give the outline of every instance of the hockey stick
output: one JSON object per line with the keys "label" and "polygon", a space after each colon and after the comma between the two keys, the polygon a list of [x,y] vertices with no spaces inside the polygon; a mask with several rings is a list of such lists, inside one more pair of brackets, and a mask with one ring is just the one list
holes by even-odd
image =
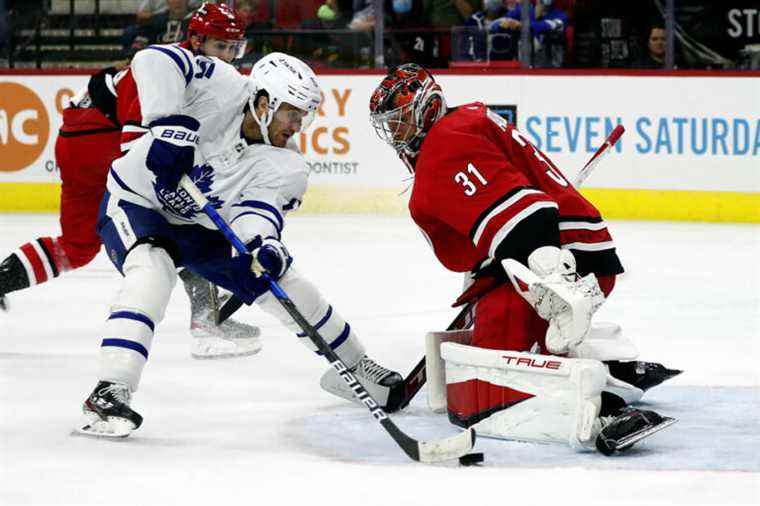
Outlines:
{"label": "hockey stick", "polygon": [[[372,415],[409,457],[415,461],[427,463],[440,462],[465,456],[472,448],[476,439],[476,432],[470,428],[454,436],[434,441],[419,441],[412,438],[399,429],[351,372],[345,364],[319,333],[303,316],[292,301],[275,280],[264,274],[265,278],[269,283],[269,290],[350,388],[361,403],[365,405]],[[247,248],[190,179],[185,174],[181,180],[180,185],[200,208],[214,223],[236,250],[241,254],[248,254]]]}
{"label": "hockey stick", "polygon": [[[573,187],[580,187],[585,180],[595,169],[601,160],[617,142],[626,129],[621,125],[617,125],[581,170],[575,180]],[[398,409],[402,409],[408,405],[427,381],[426,370],[426,358],[423,356],[405,379],[404,394],[399,403]],[[470,312],[472,308],[472,303],[465,305],[446,330],[462,330],[468,328],[472,325],[473,320],[470,316]]]}
{"label": "hockey stick", "polygon": [[233,294],[226,301],[219,310],[217,320],[217,325],[219,325],[229,318],[233,314],[242,307],[243,303],[241,299]]}
{"label": "hockey stick", "polygon": [[592,173],[601,160],[611,149],[614,146],[625,131],[625,129],[622,125],[618,124],[611,132],[602,145],[597,150],[591,158],[581,170],[577,176],[573,184],[574,187],[580,187],[588,176]]}

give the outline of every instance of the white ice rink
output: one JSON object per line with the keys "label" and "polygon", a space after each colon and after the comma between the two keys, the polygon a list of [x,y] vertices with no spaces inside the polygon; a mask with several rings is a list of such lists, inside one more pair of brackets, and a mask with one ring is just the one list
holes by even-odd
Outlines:
{"label": "white ice rink", "polygon": [[[567,448],[480,440],[475,449],[487,453],[483,467],[461,468],[455,462],[429,466],[409,461],[366,411],[321,392],[317,382],[327,363],[306,350],[277,323],[253,307],[237,315],[262,327],[264,348],[258,356],[232,360],[197,361],[190,358],[187,332],[189,304],[179,283],[164,321],[157,329],[150,360],[132,405],[146,418],[143,427],[127,440],[115,442],[70,436],[70,430],[95,382],[101,327],[119,283],[119,276],[102,254],[86,268],[39,287],[11,295],[12,312],[0,315],[0,504],[155,505],[422,505],[512,506],[549,505],[760,504],[760,230],[759,226],[617,222],[609,224],[627,271],[597,318],[618,322],[640,347],[642,358],[686,370],[681,376],[647,394],[648,408],[679,418],[679,423],[623,455],[607,458],[595,453],[577,454]],[[313,217],[291,217],[284,237],[300,271],[312,279],[363,339],[374,358],[405,375],[421,356],[425,331],[444,328],[456,312],[448,307],[458,293],[461,279],[439,267],[418,231],[405,218]],[[27,239],[58,233],[53,215],[0,215],[0,259]],[[393,416],[400,427],[418,439],[456,433],[443,416],[428,413],[422,394],[406,412]]]}

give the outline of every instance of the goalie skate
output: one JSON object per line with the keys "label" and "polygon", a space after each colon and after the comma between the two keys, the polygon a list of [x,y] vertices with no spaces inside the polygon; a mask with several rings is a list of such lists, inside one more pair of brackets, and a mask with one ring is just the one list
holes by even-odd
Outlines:
{"label": "goalie skate", "polygon": [[662,416],[653,411],[649,411],[630,408],[624,408],[617,416],[603,417],[602,421],[603,427],[596,439],[595,443],[598,450],[605,455],[611,455],[616,452],[627,450],[636,443],[676,423],[676,419]]}
{"label": "goalie skate", "polygon": [[9,311],[9,305],[7,300],[5,296],[4,295],[0,295],[0,311]]}
{"label": "goalie skate", "polygon": [[76,429],[76,433],[93,437],[116,438],[125,438],[142,425],[142,416],[129,407],[131,396],[129,389],[126,385],[104,381],[100,381],[83,405],[83,415]]}
{"label": "goalie skate", "polygon": [[609,368],[610,374],[617,379],[624,381],[643,391],[646,391],[682,373],[682,370],[670,369],[658,363],[635,361],[626,362],[616,361],[604,362]]}
{"label": "goalie skate", "polygon": [[[381,366],[365,355],[354,368],[349,369],[375,401],[387,412],[393,412],[399,409],[403,396],[405,383],[400,374]],[[326,391],[344,399],[361,404],[358,398],[354,395],[353,391],[332,367],[322,375],[320,386]]]}
{"label": "goalie skate", "polygon": [[216,326],[213,310],[208,310],[192,318],[190,332],[193,338],[191,353],[192,357],[198,359],[217,359],[248,356],[258,353],[262,347],[259,328],[229,319]]}

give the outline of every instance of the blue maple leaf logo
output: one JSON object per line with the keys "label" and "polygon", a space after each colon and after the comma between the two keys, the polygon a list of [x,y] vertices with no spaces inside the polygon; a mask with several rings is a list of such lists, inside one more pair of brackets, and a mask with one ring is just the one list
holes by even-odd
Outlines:
{"label": "blue maple leaf logo", "polygon": [[[172,192],[168,192],[164,189],[157,188],[154,182],[154,190],[158,199],[162,205],[162,209],[178,217],[190,220],[197,216],[202,212],[185,190],[180,188],[176,191]],[[188,175],[198,188],[206,197],[211,205],[216,209],[220,209],[225,202],[218,197],[210,195],[213,189],[214,179],[215,174],[212,166],[207,164],[193,166]]]}

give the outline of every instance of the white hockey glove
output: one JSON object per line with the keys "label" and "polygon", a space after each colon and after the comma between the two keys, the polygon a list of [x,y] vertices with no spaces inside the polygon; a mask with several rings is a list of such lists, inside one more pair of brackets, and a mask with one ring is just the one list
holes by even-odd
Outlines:
{"label": "white hockey glove", "polygon": [[550,322],[545,341],[547,349],[553,354],[564,354],[579,345],[589,330],[592,316],[605,300],[594,274],[590,274],[582,278],[578,278],[575,260],[571,252],[551,246],[537,248],[528,258],[530,269],[510,258],[501,262],[515,288],[536,310],[539,316]]}

